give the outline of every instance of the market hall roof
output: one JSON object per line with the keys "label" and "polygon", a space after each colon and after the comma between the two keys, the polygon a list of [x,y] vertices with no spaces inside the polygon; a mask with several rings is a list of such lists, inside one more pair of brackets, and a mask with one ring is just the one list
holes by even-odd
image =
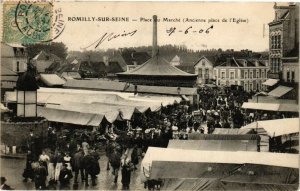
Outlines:
{"label": "market hall roof", "polygon": [[118,75],[128,75],[147,76],[194,76],[196,77],[198,75],[188,73],[181,70],[173,66],[166,60],[159,55],[156,55],[156,56],[152,58],[140,66],[132,70],[127,71],[122,73],[118,73]]}

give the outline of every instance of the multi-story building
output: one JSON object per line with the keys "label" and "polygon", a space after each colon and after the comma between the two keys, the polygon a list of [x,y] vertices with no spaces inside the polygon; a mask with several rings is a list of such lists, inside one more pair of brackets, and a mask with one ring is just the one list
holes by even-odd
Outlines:
{"label": "multi-story building", "polygon": [[198,84],[206,84],[210,81],[216,78],[215,77],[213,74],[214,63],[211,61],[215,59],[212,57],[202,56],[196,63],[194,66],[195,72],[198,76],[197,81]]}
{"label": "multi-story building", "polygon": [[14,72],[19,73],[25,72],[27,68],[27,52],[26,47],[23,46],[18,44],[1,43],[1,68],[4,67]]}
{"label": "multi-story building", "polygon": [[56,55],[52,53],[48,53],[44,51],[40,51],[32,60],[32,64],[36,67],[38,73],[42,73],[49,72],[50,67],[55,65],[60,66],[62,62],[62,59],[57,56]]}
{"label": "multi-story building", "polygon": [[227,58],[226,62],[219,65],[214,68],[213,75],[216,76],[216,85],[226,86],[235,85],[242,86],[245,91],[260,91],[265,89],[263,83],[266,79],[268,70],[268,60],[253,59],[249,58],[250,59],[236,59],[233,57],[231,58]]}
{"label": "multi-story building", "polygon": [[283,75],[283,58],[290,54],[295,49],[299,46],[299,5],[295,4],[290,4],[287,6],[279,6],[276,4],[274,5],[275,15],[275,19],[269,23],[269,56],[270,70],[268,74],[268,78],[278,79],[282,79]]}
{"label": "multi-story building", "polygon": [[4,98],[4,95],[6,91],[11,91],[16,87],[16,83],[19,74],[25,72],[27,68],[27,52],[25,47],[21,45],[15,44],[13,44],[1,43],[1,96],[1,100],[5,99]]}

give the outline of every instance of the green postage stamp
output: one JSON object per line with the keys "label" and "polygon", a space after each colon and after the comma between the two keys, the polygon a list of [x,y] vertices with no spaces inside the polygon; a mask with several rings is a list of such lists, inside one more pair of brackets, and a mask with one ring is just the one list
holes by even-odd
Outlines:
{"label": "green postage stamp", "polygon": [[50,42],[52,39],[52,32],[53,4],[50,2],[28,1],[18,1],[20,2],[12,1],[5,1],[3,4],[3,41],[7,43],[28,44],[33,44],[41,42]]}

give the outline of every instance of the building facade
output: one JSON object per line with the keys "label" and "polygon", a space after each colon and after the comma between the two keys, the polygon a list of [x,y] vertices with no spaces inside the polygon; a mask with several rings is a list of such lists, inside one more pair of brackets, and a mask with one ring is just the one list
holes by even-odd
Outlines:
{"label": "building facade", "polygon": [[266,89],[262,83],[267,80],[267,73],[269,68],[268,65],[267,60],[240,59],[236,59],[233,57],[227,59],[227,61],[220,65],[215,67],[213,71],[213,75],[216,76],[216,85],[225,86],[237,85],[243,87],[245,91],[260,91]]}
{"label": "building facade", "polygon": [[49,67],[54,64],[58,64],[59,66],[62,62],[62,61],[59,57],[54,54],[50,53],[46,53],[45,51],[40,51],[40,53],[35,56],[32,60],[32,64],[36,67],[38,73],[43,73],[47,72]]}
{"label": "building facade", "polygon": [[294,84],[292,83],[298,84],[299,82],[299,59],[296,57],[292,58],[284,58],[282,59],[283,63],[283,67],[282,78],[283,82],[289,83]]}
{"label": "building facade", "polygon": [[268,78],[278,79],[282,79],[283,75],[283,62],[282,58],[287,56],[288,54],[299,46],[299,5],[295,4],[290,4],[287,6],[278,6],[275,3],[274,7],[275,13],[275,19],[269,23],[269,56],[270,70],[268,74]]}
{"label": "building facade", "polygon": [[204,56],[202,56],[196,63],[194,66],[195,72],[196,75],[197,73],[197,84],[206,84],[210,82],[210,81],[215,79],[216,76],[213,75],[213,71],[214,67],[213,63],[207,58]]}
{"label": "building facade", "polygon": [[27,52],[26,47],[23,46],[18,44],[1,43],[1,68],[3,67],[7,68],[7,69],[17,73],[22,73],[26,71],[27,67]]}

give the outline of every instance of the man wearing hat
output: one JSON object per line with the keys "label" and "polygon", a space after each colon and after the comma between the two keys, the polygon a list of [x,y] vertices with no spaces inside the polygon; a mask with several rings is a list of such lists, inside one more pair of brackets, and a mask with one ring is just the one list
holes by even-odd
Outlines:
{"label": "man wearing hat", "polygon": [[13,190],[9,185],[5,184],[6,180],[6,178],[5,177],[1,177],[1,183],[0,190]]}
{"label": "man wearing hat", "polygon": [[47,171],[43,164],[43,161],[40,160],[38,165],[37,166],[34,170],[34,174],[35,174],[34,178],[35,184],[35,188],[38,190],[44,190],[46,187],[46,185]]}
{"label": "man wearing hat", "polygon": [[68,165],[69,164],[63,163],[61,171],[59,177],[60,185],[60,189],[64,189],[69,188],[70,179],[73,177],[71,170],[68,169]]}

